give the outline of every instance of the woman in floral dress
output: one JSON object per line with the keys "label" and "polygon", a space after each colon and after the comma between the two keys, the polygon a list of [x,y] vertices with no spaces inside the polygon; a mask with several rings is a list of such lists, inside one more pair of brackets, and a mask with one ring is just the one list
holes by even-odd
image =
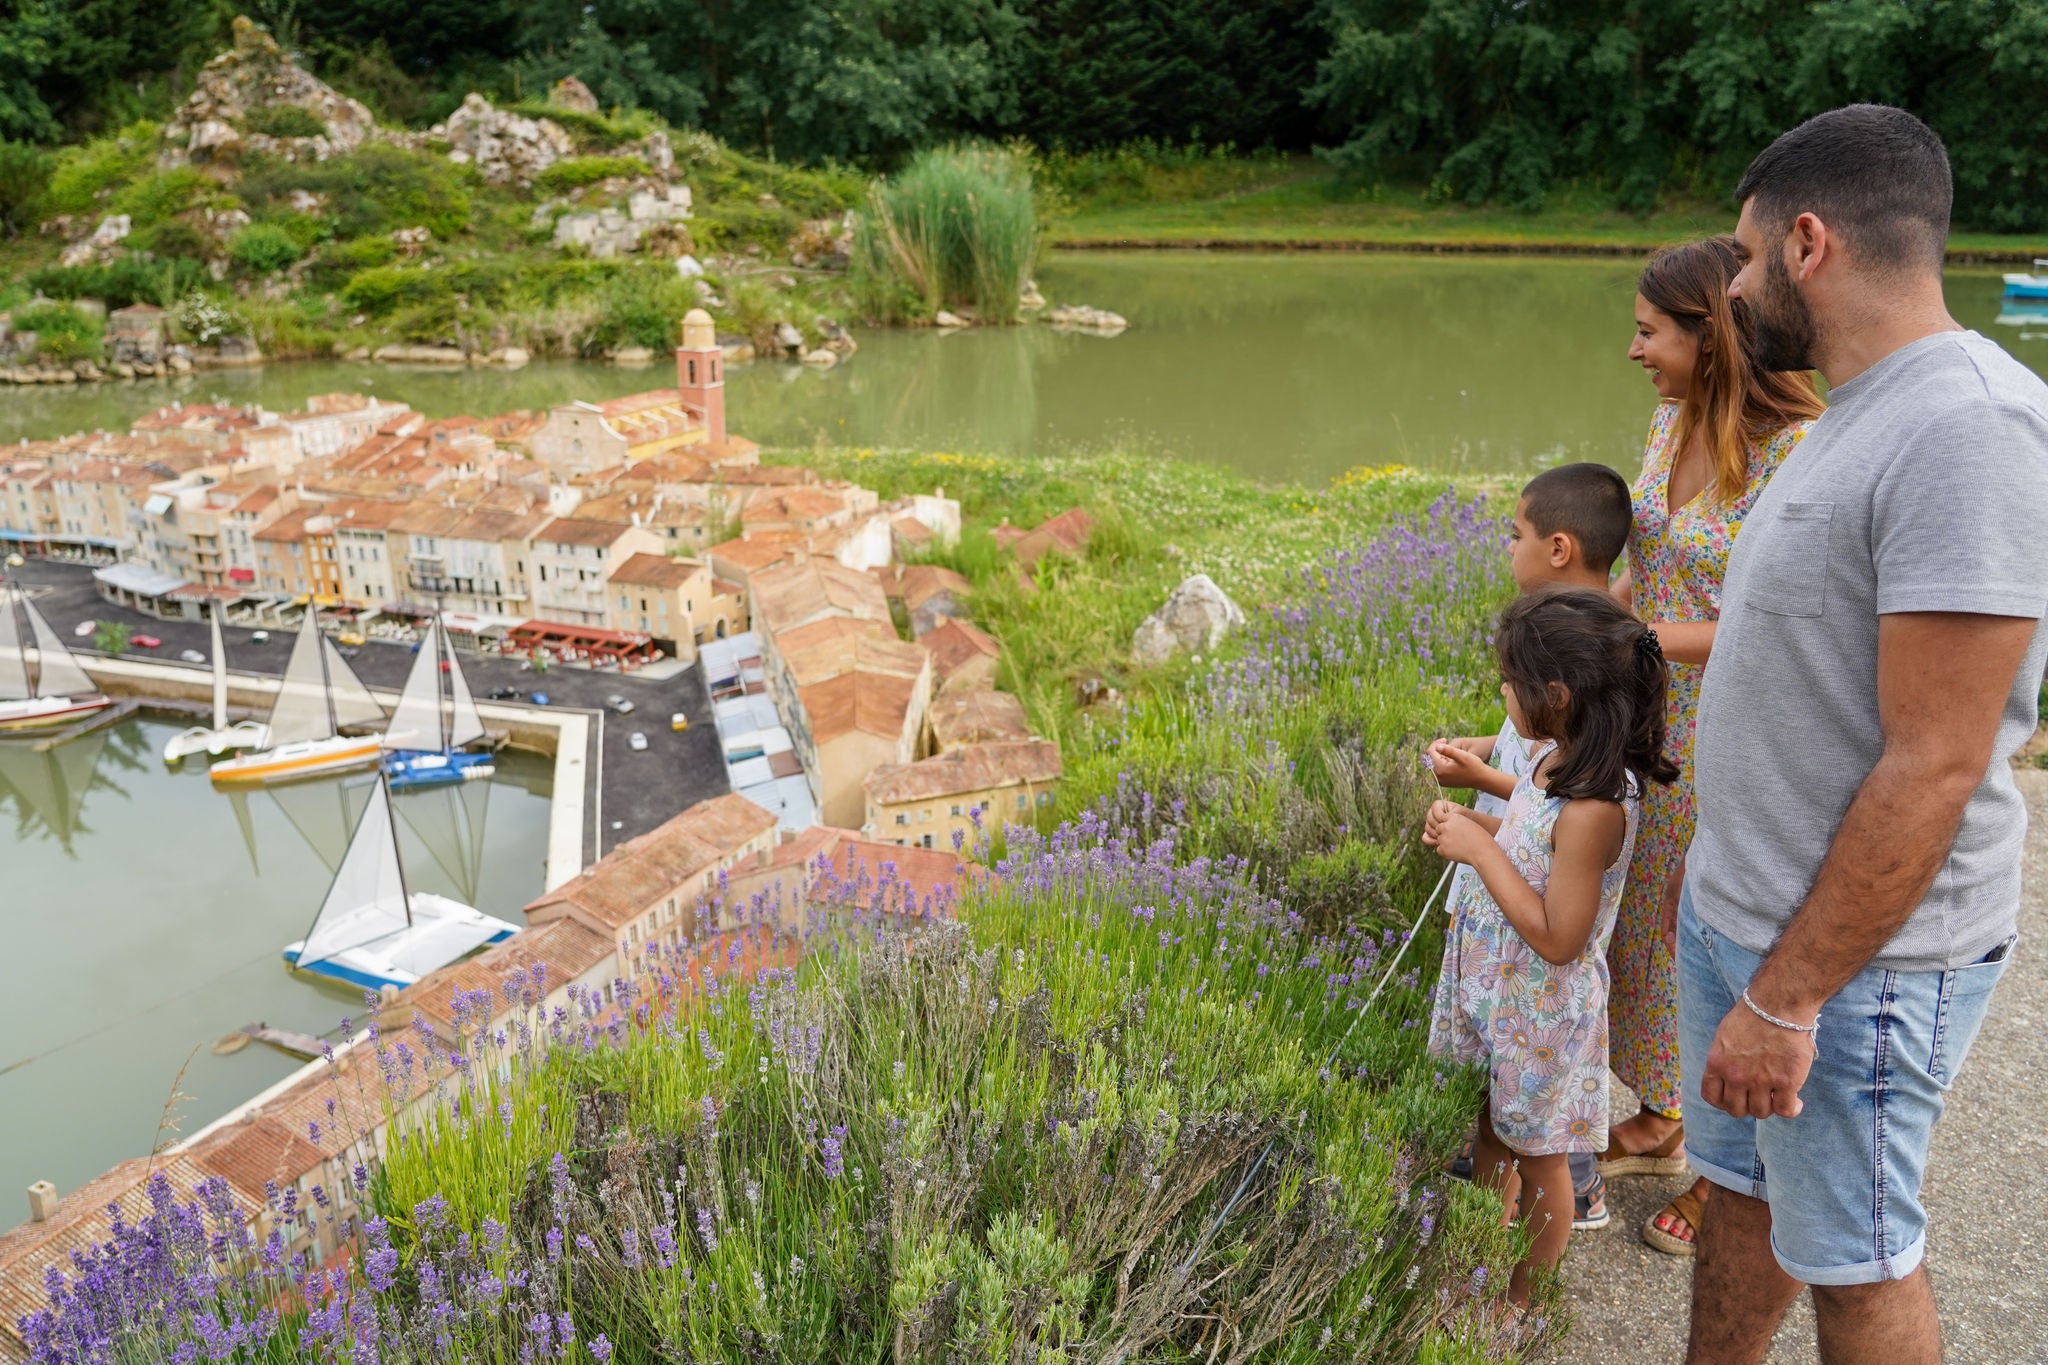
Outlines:
{"label": "woman in floral dress", "polygon": [[[1675,969],[1664,928],[1667,906],[1674,906],[1694,825],[1693,746],[1700,681],[1712,646],[1728,554],[1748,510],[1823,408],[1810,374],[1757,371],[1751,363],[1752,326],[1745,310],[1726,295],[1740,264],[1733,237],[1717,237],[1668,249],[1653,258],[1641,275],[1635,309],[1637,329],[1629,355],[1648,371],[1661,400],[1651,424],[1641,473],[1633,487],[1634,524],[1627,569],[1615,590],[1657,633],[1670,666],[1666,735],[1667,754],[1681,770],[1678,782],[1650,788],[1609,954],[1612,977],[1610,1063],[1641,1101],[1641,1112],[1615,1127],[1598,1167],[1603,1178],[1684,1174]],[[1706,1183],[1702,1180],[1650,1218],[1642,1236],[1658,1250],[1689,1256]]]}

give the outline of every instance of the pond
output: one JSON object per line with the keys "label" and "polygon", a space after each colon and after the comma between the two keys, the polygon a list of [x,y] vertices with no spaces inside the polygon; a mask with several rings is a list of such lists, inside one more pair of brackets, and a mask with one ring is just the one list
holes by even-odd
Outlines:
{"label": "pond", "polygon": [[[1642,370],[1628,362],[1635,263],[1611,260],[1327,254],[1136,252],[1060,254],[1048,264],[1041,282],[1055,301],[1082,302],[1124,313],[1133,326],[1116,338],[1062,334],[1042,325],[958,331],[863,331],[854,360],[825,373],[781,362],[733,368],[728,403],[733,428],[771,447],[802,450],[818,443],[1016,454],[1121,445],[1230,466],[1263,480],[1321,482],[1353,465],[1398,462],[1445,474],[1526,473],[1549,461],[1593,458],[1633,471],[1654,398]],[[299,407],[309,394],[350,389],[406,401],[433,416],[538,407],[572,398],[600,399],[667,383],[663,369],[544,363],[517,372],[408,370],[335,361],[212,373],[174,382],[0,390],[0,440],[117,428],[172,398],[256,401],[276,409]],[[1994,336],[2037,370],[2048,371],[2048,342],[1993,325],[2002,286],[1993,270],[1950,273],[1950,303],[1960,321]]]}
{"label": "pond", "polygon": [[[172,771],[160,754],[177,725],[133,718],[41,753],[23,739],[0,744],[0,857],[7,871],[0,899],[0,998],[8,1002],[0,1054],[0,1190],[18,1193],[34,1179],[51,1179],[65,1193],[125,1158],[147,1154],[163,1132],[193,1132],[289,1074],[299,1063],[261,1044],[219,1056],[212,1044],[253,1021],[330,1037],[343,1017],[362,1015],[362,995],[288,972],[278,952],[309,928],[370,788],[367,774],[230,795],[214,789],[197,758]],[[538,756],[507,752],[493,780],[394,796],[402,857],[411,888],[448,894],[512,922],[542,887],[553,765]],[[0,1210],[0,1224],[12,1224],[25,1210]]]}

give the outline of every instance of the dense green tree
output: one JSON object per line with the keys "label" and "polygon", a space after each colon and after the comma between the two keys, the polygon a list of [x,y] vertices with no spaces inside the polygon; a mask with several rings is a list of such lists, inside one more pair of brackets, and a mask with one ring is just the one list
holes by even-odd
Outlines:
{"label": "dense green tree", "polygon": [[190,0],[14,0],[0,10],[0,136],[50,138],[91,123],[98,113],[133,109],[133,83],[202,58],[217,29],[210,5]]}

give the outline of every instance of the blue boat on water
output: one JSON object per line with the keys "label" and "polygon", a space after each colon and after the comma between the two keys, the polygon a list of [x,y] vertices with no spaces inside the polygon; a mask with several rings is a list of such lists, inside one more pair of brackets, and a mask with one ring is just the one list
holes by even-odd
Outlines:
{"label": "blue boat on water", "polygon": [[427,637],[419,648],[384,737],[383,771],[394,790],[459,783],[489,777],[495,769],[489,752],[468,752],[465,747],[487,736],[458,659],[449,643],[438,615],[429,624]]}
{"label": "blue boat on water", "polygon": [[2032,274],[2012,272],[2004,274],[2004,299],[2009,303],[2019,301],[2036,301],[2048,305],[2048,258],[2036,258],[2033,263],[2034,269]]}

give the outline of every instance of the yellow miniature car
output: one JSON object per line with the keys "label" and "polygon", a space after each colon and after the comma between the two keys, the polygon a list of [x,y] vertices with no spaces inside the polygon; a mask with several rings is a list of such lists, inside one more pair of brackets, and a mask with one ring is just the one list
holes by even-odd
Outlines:
{"label": "yellow miniature car", "polygon": [[345,646],[360,647],[366,643],[364,635],[357,630],[346,630],[336,636],[337,643]]}
{"label": "yellow miniature car", "polygon": [[687,715],[682,712],[672,713],[670,721],[672,731],[680,732],[685,731],[690,727]]}

